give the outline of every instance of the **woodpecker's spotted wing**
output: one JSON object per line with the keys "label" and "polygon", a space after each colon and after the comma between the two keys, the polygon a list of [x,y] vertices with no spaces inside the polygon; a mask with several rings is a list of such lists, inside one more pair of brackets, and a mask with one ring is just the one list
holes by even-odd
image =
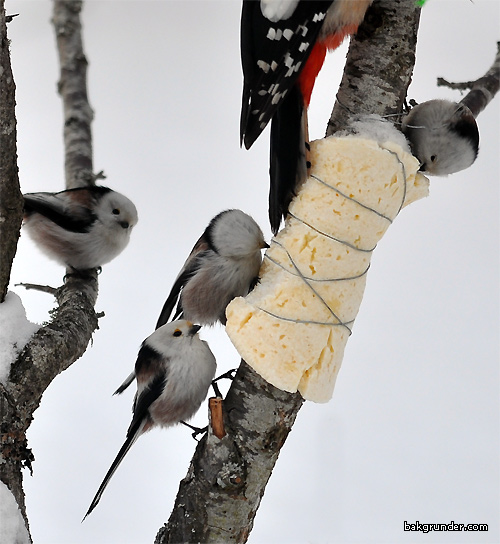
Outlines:
{"label": "woodpecker's spotted wing", "polygon": [[289,91],[295,84],[307,60],[316,41],[328,9],[333,2],[329,0],[324,1],[306,0],[300,1],[289,18],[273,22],[263,16],[260,2],[253,0],[244,0],[241,21],[241,56],[244,79],[240,128],[241,141],[248,150],[271,119]]}

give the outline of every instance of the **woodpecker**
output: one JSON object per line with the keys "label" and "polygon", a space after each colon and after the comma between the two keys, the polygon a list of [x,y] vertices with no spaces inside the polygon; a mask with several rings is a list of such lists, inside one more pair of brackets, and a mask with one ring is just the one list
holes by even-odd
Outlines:
{"label": "woodpecker", "polygon": [[276,235],[282,218],[286,216],[289,204],[295,193],[296,188],[306,176],[306,158],[307,122],[302,118],[308,107],[316,76],[322,67],[327,50],[334,50],[340,45],[346,36],[354,34],[373,0],[243,0],[241,23],[241,58],[244,77],[240,126],[240,140],[246,149],[250,148],[271,119],[269,217],[272,231]]}

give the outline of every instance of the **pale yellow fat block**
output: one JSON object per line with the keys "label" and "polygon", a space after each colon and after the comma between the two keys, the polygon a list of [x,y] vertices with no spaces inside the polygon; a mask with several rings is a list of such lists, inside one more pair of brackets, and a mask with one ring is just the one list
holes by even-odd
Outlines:
{"label": "pale yellow fat block", "polygon": [[372,251],[403,206],[428,195],[428,180],[418,172],[419,162],[397,144],[386,142],[381,145],[374,140],[348,136],[325,138],[311,144],[312,173],[301,188],[291,205],[285,227],[273,240],[262,265],[260,282],[246,298],[236,298],[228,306],[226,331],[242,358],[266,380],[280,389],[292,392],[299,391],[305,399],[325,403],[331,398],[346,344],[362,299]]}

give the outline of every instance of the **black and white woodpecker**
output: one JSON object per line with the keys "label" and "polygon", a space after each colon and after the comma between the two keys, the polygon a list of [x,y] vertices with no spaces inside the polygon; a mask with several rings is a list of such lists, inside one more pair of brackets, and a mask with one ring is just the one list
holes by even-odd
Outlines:
{"label": "black and white woodpecker", "polygon": [[248,150],[271,120],[269,217],[272,231],[277,234],[282,217],[286,216],[289,204],[295,193],[297,187],[307,175],[306,157],[307,123],[305,116],[316,77],[322,67],[327,50],[334,50],[341,44],[345,37],[356,32],[372,0],[243,0],[241,23],[241,54],[244,79],[240,128],[241,142]]}

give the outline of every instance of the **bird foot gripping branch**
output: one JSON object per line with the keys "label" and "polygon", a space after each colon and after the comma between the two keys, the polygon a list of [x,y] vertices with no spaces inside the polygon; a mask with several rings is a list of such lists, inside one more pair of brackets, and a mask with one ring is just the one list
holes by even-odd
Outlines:
{"label": "bird foot gripping branch", "polygon": [[290,207],[285,227],[273,240],[264,260],[258,286],[245,298],[236,298],[227,307],[227,333],[244,360],[266,380],[280,389],[291,392],[299,391],[305,399],[325,403],[331,398],[346,344],[361,302],[372,251],[402,207],[428,195],[428,181],[419,171],[419,161],[400,145],[401,135],[395,129],[394,137],[387,141],[359,136],[330,137],[311,143],[312,170]]}

